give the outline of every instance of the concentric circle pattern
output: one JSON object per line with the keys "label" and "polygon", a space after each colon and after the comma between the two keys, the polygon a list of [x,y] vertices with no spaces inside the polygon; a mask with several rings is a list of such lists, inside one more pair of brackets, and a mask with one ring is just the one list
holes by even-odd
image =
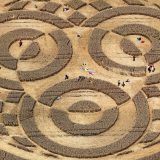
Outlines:
{"label": "concentric circle pattern", "polygon": [[118,0],[114,1],[106,0],[67,0],[63,1],[57,0],[7,0],[0,2],[0,96],[0,160],[52,160],[56,159],[67,160],[93,159],[100,160],[160,160],[160,155],[160,51],[160,4],[158,0]]}

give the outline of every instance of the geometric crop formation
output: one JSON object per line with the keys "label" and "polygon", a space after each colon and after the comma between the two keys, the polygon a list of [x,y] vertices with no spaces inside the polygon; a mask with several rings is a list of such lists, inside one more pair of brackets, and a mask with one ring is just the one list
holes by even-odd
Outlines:
{"label": "geometric crop formation", "polygon": [[53,160],[57,159],[64,160],[95,160],[160,160],[160,26],[160,0],[154,0],[58,0],[6,0],[0,2],[0,116],[0,160]]}

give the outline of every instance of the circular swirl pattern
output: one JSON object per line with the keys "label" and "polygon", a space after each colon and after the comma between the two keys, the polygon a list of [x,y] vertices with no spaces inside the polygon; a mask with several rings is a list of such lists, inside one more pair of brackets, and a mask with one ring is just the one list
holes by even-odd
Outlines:
{"label": "circular swirl pattern", "polygon": [[[144,133],[148,125],[149,121],[149,112],[147,100],[142,92],[139,92],[133,99],[136,109],[137,115],[136,119],[135,124],[130,132],[122,138],[108,145],[103,147],[90,149],[90,148],[86,149],[76,148],[67,147],[57,143],[49,139],[44,135],[41,132],[37,127],[34,118],[34,109],[36,101],[29,96],[25,96],[20,113],[20,121],[25,132],[30,139],[42,147],[54,153],[63,155],[65,156],[89,158],[103,156],[115,153],[124,149],[128,147],[138,140]],[[93,83],[90,83],[89,79],[87,79],[82,82],[78,82],[74,79],[65,82],[61,82],[61,83],[54,86],[45,91],[41,96],[39,100],[40,102],[45,104],[51,106],[54,101],[56,97],[62,95],[62,94],[72,90],[83,89],[90,89],[100,91],[108,95],[113,98],[118,105],[120,105],[129,100],[129,96],[123,91],[119,88],[115,86],[110,83],[96,79],[92,79]],[[52,108],[52,117],[55,124],[62,130],[71,134],[78,135],[94,135],[106,131],[107,127],[107,121],[103,120],[106,118],[113,118],[104,112],[100,121],[86,126],[84,125],[74,125],[67,117],[66,113]],[[39,137],[35,137],[32,133],[35,133],[39,135]],[[99,127],[103,126],[105,129],[101,131]],[[110,92],[114,90],[116,92]],[[110,115],[110,111],[106,111],[109,113]],[[116,114],[115,108],[114,111]]]}
{"label": "circular swirl pattern", "polygon": [[[18,71],[18,74],[20,81],[33,81],[45,78],[53,75],[58,72],[68,63],[72,56],[72,47],[70,43],[70,41],[67,37],[62,31],[58,30],[59,31],[53,31],[53,32],[49,34],[56,42],[58,46],[59,52],[57,56],[51,63],[44,67],[36,70],[28,71]],[[18,29],[20,30],[16,30],[9,32],[1,37],[0,40],[1,49],[0,56],[1,54],[0,62],[4,67],[15,70],[17,69],[17,64],[18,60],[12,57],[9,52],[9,49],[12,43],[19,40],[24,40],[30,39],[28,40],[33,40],[43,35],[44,33],[41,32],[33,29]],[[34,55],[35,50],[33,49],[30,50],[34,53],[29,53],[33,55]],[[33,45],[29,47],[35,47],[37,46]]]}
{"label": "circular swirl pattern", "polygon": [[[90,36],[89,45],[88,47],[89,53],[96,63],[108,70],[114,71],[124,75],[128,75],[129,74],[133,76],[145,76],[146,74],[146,66],[149,64],[153,64],[159,61],[160,59],[160,54],[158,53],[159,49],[159,31],[151,27],[139,24],[127,24],[129,25],[125,25],[115,28],[117,29],[113,29],[113,32],[123,36],[136,35],[141,35],[149,39],[149,40],[152,44],[152,48],[149,52],[145,54],[146,64],[145,66],[129,66],[122,64],[120,64],[112,60],[107,56],[104,53],[101,46],[101,42],[104,37],[108,32],[107,30],[102,29],[98,28],[94,29]],[[137,14],[149,16],[156,18],[159,18],[158,13],[159,15],[159,11],[150,8],[138,6],[130,6],[128,7],[121,7],[110,10],[106,10],[102,11],[96,15],[86,21],[83,26],[88,27],[94,27],[98,25],[98,24],[107,20],[114,17],[124,15],[133,14]],[[124,50],[127,50],[126,48],[128,48],[128,54],[131,54],[131,53],[133,49],[134,55],[132,54],[132,56],[138,56],[134,53],[140,51],[132,45],[124,41],[128,44],[123,44],[123,47],[126,47]],[[124,46],[124,45],[128,45],[129,46]]]}

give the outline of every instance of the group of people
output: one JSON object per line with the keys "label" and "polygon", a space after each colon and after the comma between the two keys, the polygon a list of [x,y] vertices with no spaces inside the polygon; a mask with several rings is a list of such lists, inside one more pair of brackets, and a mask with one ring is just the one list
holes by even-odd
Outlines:
{"label": "group of people", "polygon": [[95,71],[91,69],[88,68],[86,64],[87,63],[83,63],[80,68],[81,70],[89,73],[89,75],[92,75],[92,77],[95,73]]}
{"label": "group of people", "polygon": [[[125,87],[126,83],[129,83],[130,81],[128,78],[126,81],[122,81],[118,80],[118,86],[120,86]],[[154,65],[150,65],[149,64],[148,69],[149,74],[151,72],[155,72],[155,68]],[[87,77],[83,76],[79,76],[78,79],[78,81],[82,81]],[[69,78],[69,76],[67,75],[65,75],[65,80],[68,80]],[[83,67],[87,64],[84,63],[82,66],[83,70],[85,70],[85,67]]]}
{"label": "group of people", "polygon": [[[128,78],[127,80],[122,82],[119,80],[118,81],[118,86],[122,85],[120,86],[124,87],[125,87],[125,86],[127,82],[128,84],[130,81]],[[125,83],[125,82],[126,82],[126,83]]]}
{"label": "group of people", "polygon": [[148,71],[149,73],[154,72],[155,72],[155,68],[154,65],[148,65]]}
{"label": "group of people", "polygon": [[[81,70],[87,71],[89,74],[93,75],[95,71],[91,70],[90,70],[86,67],[86,63],[83,63],[81,66]],[[147,69],[149,73],[154,72],[155,72],[156,69],[155,69],[154,65],[148,65],[148,68]],[[119,80],[118,81],[118,86],[120,86],[125,87],[126,83],[127,81],[127,83],[131,81],[128,79],[127,80],[122,82]],[[87,77],[83,76],[79,76],[78,79],[78,81],[82,81]],[[23,44],[22,40],[20,40],[19,42],[19,46],[20,48]],[[69,78],[69,76],[67,75],[65,75],[65,80],[68,80]],[[136,57],[134,56],[133,56],[133,60],[134,62]]]}
{"label": "group of people", "polygon": [[[84,76],[79,76],[77,80],[80,81],[86,80],[84,79],[87,77]],[[65,80],[68,80],[69,78],[69,76],[67,75],[65,75]]]}
{"label": "group of people", "polygon": [[[120,86],[125,87],[126,83],[129,83],[130,81],[128,78],[127,80],[122,82],[119,80],[118,81],[118,86]],[[86,79],[86,77],[84,76],[79,76],[77,80],[78,81],[82,81]],[[69,76],[67,75],[65,75],[65,80],[68,80],[69,78]]]}

